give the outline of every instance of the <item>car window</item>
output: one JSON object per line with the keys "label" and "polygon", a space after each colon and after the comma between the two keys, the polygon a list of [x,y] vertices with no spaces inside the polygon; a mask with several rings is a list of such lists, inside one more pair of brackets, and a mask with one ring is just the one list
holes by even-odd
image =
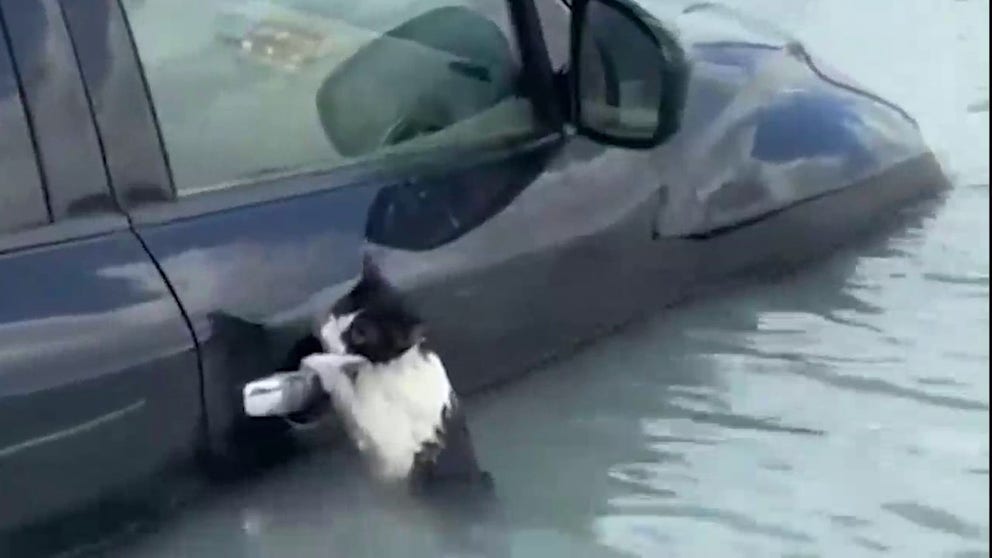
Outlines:
{"label": "car window", "polygon": [[49,216],[38,167],[18,85],[3,32],[0,28],[0,234],[47,223]]}
{"label": "car window", "polygon": [[491,0],[276,0],[238,2],[215,0],[122,0],[151,93],[177,190],[181,195],[220,188],[261,178],[324,169],[369,158],[389,160],[392,154],[502,141],[534,135],[538,126],[529,101],[521,94],[519,57],[506,2]]}

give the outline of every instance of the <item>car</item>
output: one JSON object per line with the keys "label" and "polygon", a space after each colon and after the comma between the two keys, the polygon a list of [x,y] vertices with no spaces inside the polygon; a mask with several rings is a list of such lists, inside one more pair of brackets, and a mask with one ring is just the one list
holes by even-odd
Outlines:
{"label": "car", "polygon": [[[465,0],[414,0],[271,2],[273,12],[303,14],[334,46],[291,70],[248,62],[220,36],[231,33],[226,2],[198,0],[38,1],[0,1],[0,524],[11,536],[105,502],[165,490],[166,479],[235,470],[264,457],[293,435],[281,420],[246,417],[241,392],[250,381],[295,367],[314,346],[312,322],[355,278],[367,253],[422,311],[457,390],[468,395],[506,381],[640,316],[743,280],[791,270],[880,227],[904,205],[940,195],[948,181],[910,114],[824,66],[799,41],[756,38],[665,22],[631,0]],[[253,14],[266,21],[266,2],[254,2]],[[705,6],[686,11],[706,20]]]}

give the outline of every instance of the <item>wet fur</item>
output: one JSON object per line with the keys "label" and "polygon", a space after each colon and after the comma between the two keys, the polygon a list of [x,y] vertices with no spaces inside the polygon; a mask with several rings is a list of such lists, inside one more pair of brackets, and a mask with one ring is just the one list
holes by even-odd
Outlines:
{"label": "wet fur", "polygon": [[427,345],[425,325],[370,261],[366,259],[361,279],[349,293],[336,302],[319,328],[319,336],[324,352],[303,358],[302,366],[315,370],[356,446],[370,461],[379,477],[388,480],[405,480],[416,493],[439,493],[455,487],[469,487],[492,491],[491,477],[480,469],[463,410],[451,385],[440,357]]}

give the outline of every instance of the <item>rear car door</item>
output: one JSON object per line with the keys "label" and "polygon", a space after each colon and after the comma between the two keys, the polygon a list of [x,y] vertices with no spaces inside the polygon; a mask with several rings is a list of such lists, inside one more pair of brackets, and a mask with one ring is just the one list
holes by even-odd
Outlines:
{"label": "rear car door", "polygon": [[[58,3],[52,1],[22,2],[0,1],[0,541],[12,530],[68,511],[192,459],[200,433],[200,384],[194,339],[161,275],[114,202],[78,68]],[[19,554],[0,542],[0,554]]]}
{"label": "rear car door", "polygon": [[88,1],[64,3],[78,52],[118,200],[126,208],[141,239],[159,263],[187,313],[201,350],[208,424],[214,444],[223,454],[240,428],[240,387],[248,380],[296,365],[306,348],[312,322],[359,274],[362,251],[371,250],[387,275],[418,302],[450,366],[453,382],[463,391],[487,385],[535,360],[544,323],[532,310],[547,286],[549,260],[542,257],[536,227],[542,217],[519,203],[524,192],[538,187],[561,194],[570,179],[551,166],[563,140],[551,106],[550,76],[541,46],[533,44],[534,26],[520,25],[522,3],[447,0],[352,2],[294,0],[245,4],[214,1],[127,0],[111,6],[105,20],[93,17]]}

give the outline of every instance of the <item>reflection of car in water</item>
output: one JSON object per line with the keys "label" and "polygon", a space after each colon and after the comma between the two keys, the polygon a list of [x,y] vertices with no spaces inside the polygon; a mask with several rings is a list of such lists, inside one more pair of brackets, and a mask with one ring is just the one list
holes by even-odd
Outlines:
{"label": "reflection of car in water", "polygon": [[[947,182],[912,119],[896,106],[829,75],[800,45],[740,37],[726,31],[701,37],[686,23],[677,35],[628,0],[560,2],[556,0],[378,0],[372,3],[301,0],[238,5],[204,0],[122,0],[97,15],[82,2],[0,2],[0,397],[0,532],[0,553],[57,541],[59,516],[98,500],[104,512],[126,495],[141,499],[201,469],[231,472],[277,454],[293,437],[284,422],[246,418],[240,392],[245,383],[295,366],[312,347],[311,320],[355,278],[367,250],[426,315],[457,390],[468,393],[496,384],[653,309],[756,274],[792,269],[884,223],[900,206],[936,193]],[[570,18],[582,18],[581,36],[569,36]],[[242,55],[260,64],[237,64]]]}

